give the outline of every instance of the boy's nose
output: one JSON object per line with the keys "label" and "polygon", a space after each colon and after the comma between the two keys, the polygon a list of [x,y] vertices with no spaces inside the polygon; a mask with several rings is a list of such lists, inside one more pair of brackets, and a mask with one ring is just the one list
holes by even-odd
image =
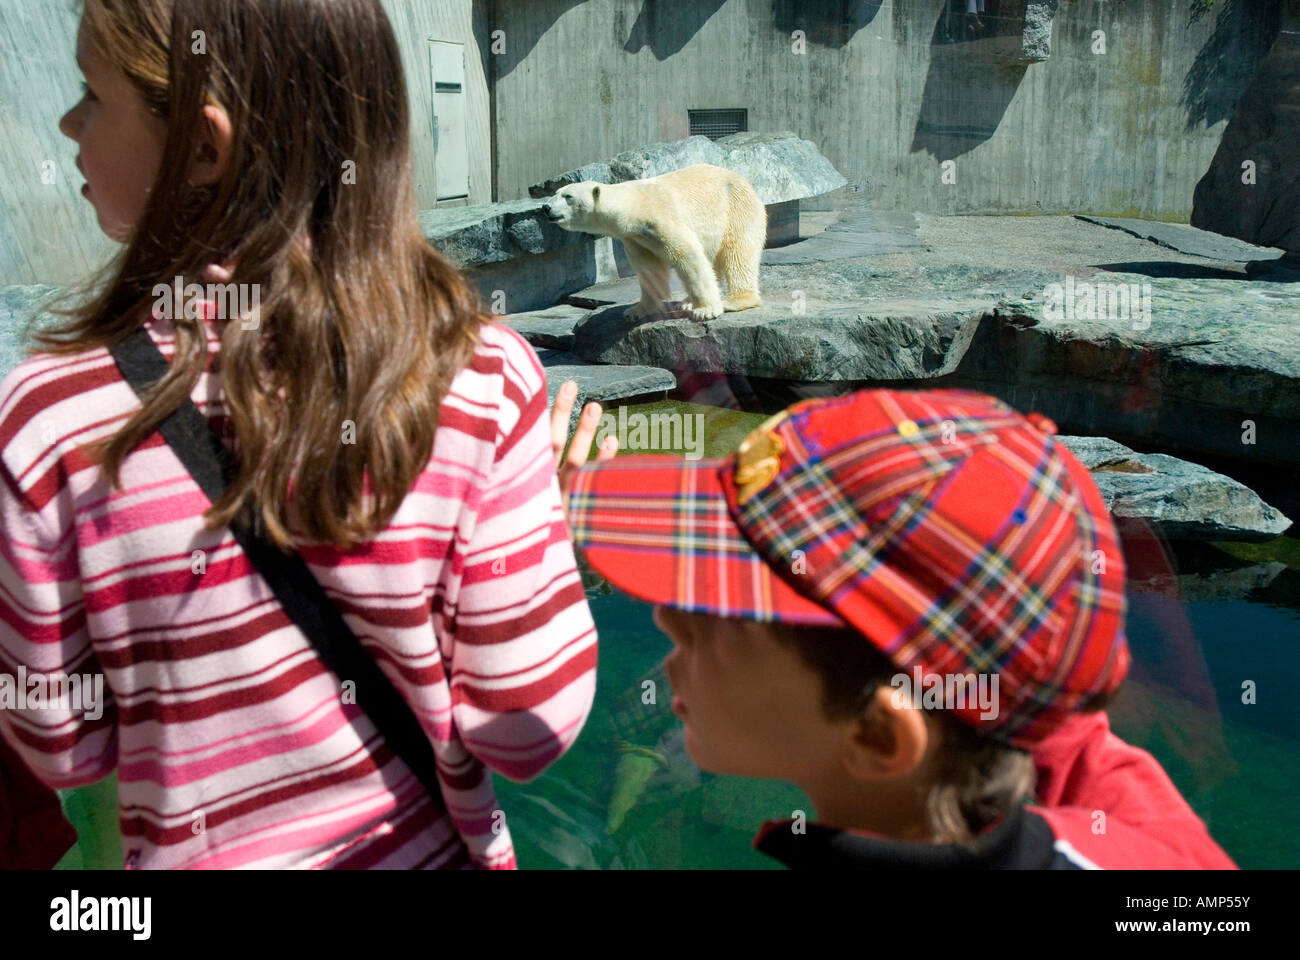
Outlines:
{"label": "boy's nose", "polygon": [[678,686],[674,678],[674,672],[679,652],[679,648],[675,646],[672,651],[666,655],[662,663],[664,674],[673,690],[677,690]]}

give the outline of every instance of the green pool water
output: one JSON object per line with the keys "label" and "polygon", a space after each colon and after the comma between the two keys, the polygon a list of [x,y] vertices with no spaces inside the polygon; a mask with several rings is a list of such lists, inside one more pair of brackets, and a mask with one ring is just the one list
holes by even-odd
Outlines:
{"label": "green pool water", "polygon": [[[680,724],[669,710],[660,661],[670,648],[651,623],[651,607],[617,594],[590,598],[601,636],[597,700],[583,735],[567,755],[534,783],[519,785],[499,779],[499,795],[511,823],[521,867],[772,868],[779,865],[751,849],[752,834],[763,819],[790,816],[798,808],[813,813],[801,791],[789,785],[700,773],[681,749]],[[1131,597],[1130,642],[1135,661],[1133,674],[1110,713],[1117,734],[1154,754],[1224,849],[1244,868],[1300,866],[1300,838],[1295,829],[1295,798],[1300,787],[1300,721],[1292,694],[1300,680],[1294,639],[1300,632],[1300,605],[1251,600],[1183,603],[1176,630],[1191,626],[1192,647],[1169,643],[1168,600],[1136,593]],[[617,786],[620,740],[657,748],[668,764],[658,764],[640,800],[611,837],[605,833],[606,814]],[[1256,704],[1242,703],[1242,680],[1256,680]],[[643,704],[643,682],[656,682],[658,704]]]}
{"label": "green pool water", "polygon": [[[1129,638],[1135,665],[1110,713],[1117,734],[1153,753],[1225,850],[1243,868],[1294,868],[1300,865],[1300,832],[1295,829],[1296,796],[1300,791],[1300,641],[1300,540],[1283,538],[1268,544],[1222,547],[1227,562],[1278,561],[1289,566],[1266,586],[1238,598],[1191,600],[1130,590]],[[682,747],[681,724],[670,711],[671,691],[660,665],[671,646],[652,624],[650,606],[615,593],[592,577],[589,598],[600,636],[597,695],[589,720],[572,749],[537,780],[523,785],[495,778],[522,868],[629,869],[719,868],[780,869],[780,865],[751,849],[752,836],[763,819],[815,813],[800,790],[788,784],[709,774],[696,768]],[[116,824],[115,779],[63,794],[65,807],[81,838],[59,867],[119,868],[122,854]],[[683,404],[637,406],[638,412],[681,412],[706,416],[705,455],[728,452],[762,417]],[[1254,683],[1254,703],[1243,702],[1243,684]]]}

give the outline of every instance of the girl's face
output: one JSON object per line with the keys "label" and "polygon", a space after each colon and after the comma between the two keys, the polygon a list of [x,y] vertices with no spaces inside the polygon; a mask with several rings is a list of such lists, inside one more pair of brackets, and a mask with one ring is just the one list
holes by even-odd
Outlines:
{"label": "girl's face", "polygon": [[161,164],[167,129],[166,120],[150,112],[140,95],[125,76],[91,49],[84,18],[77,37],[77,61],[86,81],[86,95],[60,121],[59,130],[80,146],[77,165],[88,181],[81,192],[95,208],[101,230],[114,241],[126,242],[141,216]]}

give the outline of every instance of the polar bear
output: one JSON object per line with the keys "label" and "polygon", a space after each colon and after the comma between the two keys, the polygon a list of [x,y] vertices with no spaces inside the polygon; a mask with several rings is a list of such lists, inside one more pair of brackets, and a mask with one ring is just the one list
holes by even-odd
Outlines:
{"label": "polar bear", "polygon": [[[564,186],[542,206],[550,221],[567,230],[614,237],[622,241],[629,260],[637,273],[641,290],[640,302],[626,311],[627,318],[640,319],[659,313],[669,294],[669,269],[677,270],[687,295],[683,305],[694,319],[702,321],[760,305],[758,278],[760,259],[766,241],[767,217],[765,208],[749,182],[736,172],[712,165],[697,164],[651,178],[611,184],[588,181]],[[720,279],[728,287],[725,301],[721,295]]]}

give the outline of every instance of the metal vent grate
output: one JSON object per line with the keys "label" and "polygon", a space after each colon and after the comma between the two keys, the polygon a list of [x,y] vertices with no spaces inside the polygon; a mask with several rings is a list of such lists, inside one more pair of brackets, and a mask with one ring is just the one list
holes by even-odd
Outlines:
{"label": "metal vent grate", "polygon": [[688,110],[690,135],[703,135],[715,140],[738,132],[747,131],[747,109],[714,109]]}

